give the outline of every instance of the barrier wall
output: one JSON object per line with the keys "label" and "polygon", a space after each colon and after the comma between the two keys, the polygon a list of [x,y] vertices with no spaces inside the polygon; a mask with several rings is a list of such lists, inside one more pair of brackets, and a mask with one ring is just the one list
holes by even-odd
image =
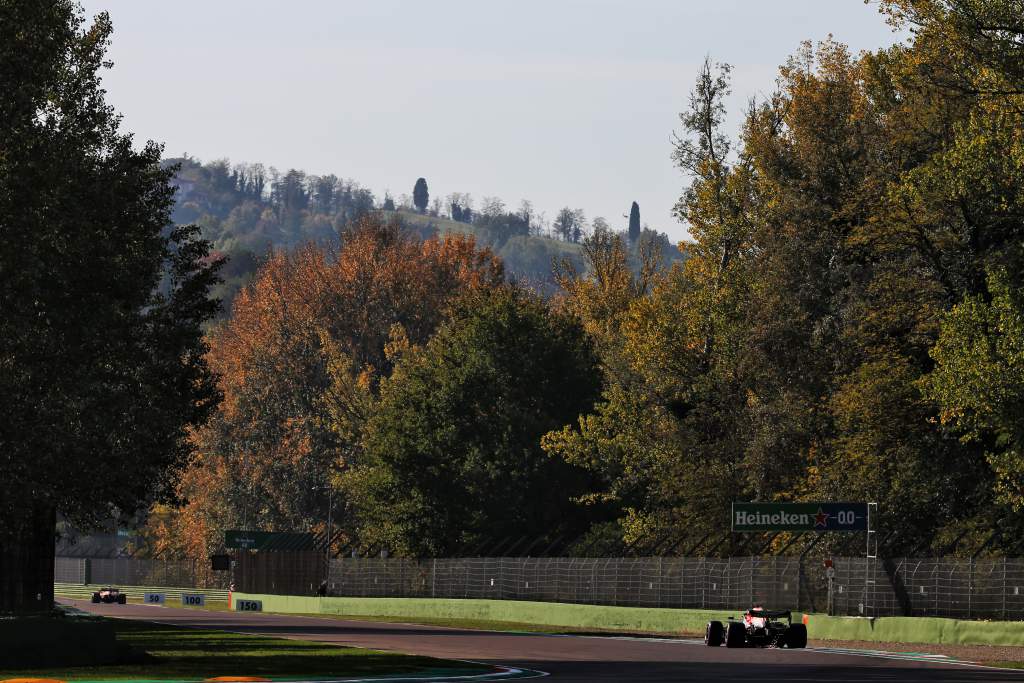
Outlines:
{"label": "barrier wall", "polygon": [[[190,588],[151,586],[131,586],[115,585],[119,590],[133,600],[142,600],[145,592],[164,593],[169,600],[180,601],[182,593],[198,593],[206,595],[207,601],[228,603],[228,591],[219,589]],[[89,599],[93,593],[111,584],[80,584],[54,583],[54,596],[81,599]]]}
{"label": "barrier wall", "polygon": [[702,633],[709,619],[725,619],[731,612],[704,610],[638,608],[539,602],[467,599],[369,598],[325,598],[234,593],[235,598],[261,600],[265,611],[293,613],[433,619],[442,618],[496,621],[568,628],[663,633]]}
{"label": "barrier wall", "polygon": [[[265,611],[287,613],[379,617],[406,619],[451,619],[495,621],[567,628],[647,633],[702,634],[709,619],[724,620],[737,612],[705,610],[621,607],[539,602],[466,599],[371,598],[326,598],[235,593],[235,598],[261,600]],[[936,644],[943,643],[1024,646],[1024,622],[989,622],[917,617],[882,617],[874,618],[838,617],[813,614],[806,615],[810,639]],[[804,616],[794,612],[794,621]]]}
{"label": "barrier wall", "polygon": [[937,644],[965,644],[1015,646],[1024,646],[1024,621],[973,621],[939,618],[917,617],[883,617],[875,618],[831,617],[823,615],[808,615],[809,638],[832,640],[856,640],[876,642],[895,642]]}

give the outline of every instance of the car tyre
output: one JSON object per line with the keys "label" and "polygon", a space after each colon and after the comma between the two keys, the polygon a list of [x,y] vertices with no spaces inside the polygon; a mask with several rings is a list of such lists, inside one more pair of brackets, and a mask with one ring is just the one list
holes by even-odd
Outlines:
{"label": "car tyre", "polygon": [[711,621],[707,623],[705,638],[705,644],[710,647],[718,647],[723,643],[725,630],[722,622],[718,621]]}
{"label": "car tyre", "polygon": [[728,624],[728,629],[726,635],[726,647],[731,648],[744,647],[746,643],[746,629],[743,623],[733,621]]}
{"label": "car tyre", "polygon": [[100,597],[98,594],[93,594],[91,597],[91,601],[93,604],[97,604],[101,602]]}
{"label": "car tyre", "polygon": [[120,594],[117,600],[118,604],[119,604],[123,605],[127,603],[127,595],[123,594]]}
{"label": "car tyre", "polygon": [[799,624],[792,624],[786,633],[786,646],[789,648],[805,648],[807,644],[807,629],[806,625],[798,623]]}

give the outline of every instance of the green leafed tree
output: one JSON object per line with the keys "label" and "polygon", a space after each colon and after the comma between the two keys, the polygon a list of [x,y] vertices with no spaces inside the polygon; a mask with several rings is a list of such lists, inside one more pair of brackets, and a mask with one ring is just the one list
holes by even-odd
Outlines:
{"label": "green leafed tree", "polygon": [[0,581],[0,612],[49,609],[52,602],[55,519],[58,513],[81,525],[134,512],[168,489],[168,471],[185,460],[187,429],[203,422],[219,396],[205,361],[201,327],[217,310],[208,295],[219,265],[192,228],[169,228],[172,200],[171,171],[160,169],[160,147],[151,142],[136,150],[130,135],[119,132],[119,117],[105,102],[99,79],[112,27],[105,13],[87,25],[77,4],[67,1],[41,2],[0,1],[0,237],[0,411]]}
{"label": "green leafed tree", "polygon": [[414,205],[420,213],[424,213],[426,211],[429,201],[429,195],[427,183],[423,177],[417,179],[413,191],[413,201]]}
{"label": "green leafed tree", "polygon": [[483,551],[482,546],[508,537],[538,539],[578,533],[585,527],[584,512],[572,505],[571,498],[586,489],[582,470],[546,455],[540,446],[541,436],[589,411],[599,391],[599,374],[592,347],[577,322],[548,308],[542,301],[518,289],[510,287],[480,292],[461,301],[452,317],[424,347],[407,351],[392,377],[383,383],[380,401],[368,425],[364,459],[344,476],[344,484],[362,519],[361,534],[364,544],[420,557]]}
{"label": "green leafed tree", "polygon": [[937,364],[935,371],[923,381],[926,393],[940,405],[942,423],[955,430],[964,440],[985,443],[989,461],[997,476],[997,490],[1002,501],[1018,511],[1024,509],[1024,289],[1013,287],[1005,272],[996,272],[989,280],[990,302],[978,296],[968,298],[953,308],[944,319],[941,336],[931,353]]}

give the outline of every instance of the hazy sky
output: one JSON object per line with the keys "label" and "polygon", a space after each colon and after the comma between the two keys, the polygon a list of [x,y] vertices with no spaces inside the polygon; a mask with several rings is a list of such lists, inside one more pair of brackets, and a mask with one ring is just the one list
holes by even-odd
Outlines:
{"label": "hazy sky", "polygon": [[411,192],[416,177],[426,177],[432,198],[455,191],[472,193],[479,207],[482,196],[499,196],[513,208],[525,197],[550,219],[563,206],[584,208],[587,217],[604,216],[614,227],[624,227],[631,200],[640,202],[642,220],[678,239],[686,233],[670,212],[686,180],[670,161],[671,136],[705,54],[734,65],[731,110],[734,127],[748,97],[770,93],[778,66],[806,39],[820,40],[830,33],[856,51],[881,47],[896,41],[874,5],[854,0],[394,0],[195,1],[85,0],[86,14],[109,10],[115,29],[110,55],[115,64],[104,80],[110,102],[124,115],[124,126],[139,138],[165,142],[167,155],[189,154],[204,161],[225,158],[352,178],[382,197],[386,189],[396,196]]}

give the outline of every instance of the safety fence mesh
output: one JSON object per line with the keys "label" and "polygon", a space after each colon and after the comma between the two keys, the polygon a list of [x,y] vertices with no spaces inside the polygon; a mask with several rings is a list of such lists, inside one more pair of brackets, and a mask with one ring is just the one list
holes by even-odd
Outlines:
{"label": "safety fence mesh", "polygon": [[[239,590],[283,594],[327,594],[337,596],[467,598],[541,601],[629,606],[739,610],[754,604],[814,612],[829,612],[829,578],[821,559],[777,556],[718,558],[655,557],[651,558],[444,558],[419,560],[400,558],[338,558],[327,563],[308,553],[247,553],[236,556],[232,572],[212,572],[188,560],[86,559],[57,557],[56,582],[206,588],[226,588],[234,583]],[[834,557],[830,612],[840,615],[882,616],[903,615],[967,618],[1013,618],[1024,610],[1024,559],[892,558]]]}
{"label": "safety fence mesh", "polygon": [[[719,609],[743,609],[753,604],[823,613],[829,610],[829,580],[822,560],[770,556],[724,558],[470,558],[413,560],[397,558],[344,558],[331,561],[328,588],[331,595],[386,597],[488,598],[632,606]],[[901,558],[896,559],[833,557],[832,613],[842,615],[882,616],[907,615],[970,618],[1007,618],[1019,613],[1024,604],[1024,560],[1016,558],[974,560],[950,558],[931,559]]]}
{"label": "safety fence mesh", "polygon": [[55,583],[67,583],[173,587],[192,588],[228,588],[232,580],[229,572],[212,572],[208,565],[189,560],[175,560],[118,558],[112,559],[59,557],[55,557]]}
{"label": "safety fence mesh", "polygon": [[524,600],[657,607],[730,608],[758,601],[795,605],[798,601],[799,559],[784,557],[723,559],[697,558],[471,558],[412,560],[397,558],[348,558],[332,560],[328,587],[331,594],[370,597],[422,597]]}

